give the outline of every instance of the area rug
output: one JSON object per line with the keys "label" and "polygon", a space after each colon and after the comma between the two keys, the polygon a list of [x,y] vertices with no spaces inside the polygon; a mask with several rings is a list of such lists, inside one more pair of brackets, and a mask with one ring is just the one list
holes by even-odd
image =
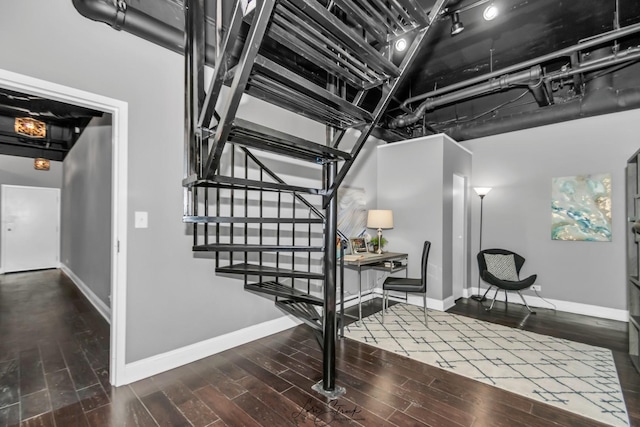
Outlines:
{"label": "area rug", "polygon": [[365,318],[360,322],[345,327],[345,336],[485,383],[615,426],[629,426],[629,421],[612,354],[610,350],[538,334],[448,313],[435,311],[428,311],[428,329],[424,324],[423,308],[404,304],[398,304],[389,308],[383,326],[380,312]]}

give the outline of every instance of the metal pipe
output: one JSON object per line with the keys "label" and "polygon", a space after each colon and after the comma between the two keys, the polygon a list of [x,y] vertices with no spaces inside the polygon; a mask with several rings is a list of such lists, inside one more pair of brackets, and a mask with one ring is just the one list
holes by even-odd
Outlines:
{"label": "metal pipe", "polygon": [[427,110],[431,110],[443,105],[450,104],[462,100],[485,94],[502,90],[520,84],[527,84],[540,81],[542,74],[542,68],[538,65],[524,71],[510,75],[504,75],[473,87],[445,95],[435,99],[427,99],[414,111],[391,120],[388,125],[391,128],[404,127],[417,122],[424,114]]}
{"label": "metal pipe", "polygon": [[[124,10],[116,5],[113,1],[93,0],[72,0],[74,6],[80,14],[92,20],[105,23],[117,30],[122,30],[183,55],[184,51],[185,32],[150,16],[128,4]],[[216,51],[215,46],[206,45],[206,56],[208,65],[215,66]]]}
{"label": "metal pipe", "polygon": [[440,106],[501,90],[514,85],[527,83],[539,106],[547,106],[552,103],[552,99],[544,87],[543,82],[569,77],[573,75],[594,71],[611,66],[640,59],[640,48],[635,48],[627,51],[592,60],[585,65],[579,65],[575,69],[555,72],[543,76],[540,66],[533,67],[527,71],[509,75],[504,75],[499,78],[434,99],[427,99],[412,112],[391,120],[387,125],[391,128],[403,127],[417,122],[425,113]]}
{"label": "metal pipe", "polygon": [[494,120],[489,120],[482,123],[466,123],[439,130],[457,141],[462,141],[534,127],[570,120],[640,108],[640,88],[629,89],[614,91],[610,89],[602,89],[580,99],[563,104],[557,104],[533,111],[529,111],[516,116]]}
{"label": "metal pipe", "polygon": [[429,92],[409,98],[401,104],[401,108],[406,110],[407,106],[412,103],[437,96],[480,83],[487,80],[537,65],[541,63],[561,57],[614,40],[640,32],[640,23],[628,26],[623,29],[611,31],[604,34],[599,37],[548,54],[523,62],[483,75],[454,84]]}

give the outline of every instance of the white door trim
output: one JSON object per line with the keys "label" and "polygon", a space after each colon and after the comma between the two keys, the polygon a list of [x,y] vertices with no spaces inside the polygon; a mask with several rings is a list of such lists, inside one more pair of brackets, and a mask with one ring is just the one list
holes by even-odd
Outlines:
{"label": "white door trim", "polygon": [[110,383],[116,386],[123,384],[125,369],[126,320],[127,234],[127,192],[128,142],[128,103],[123,101],[42,80],[0,69],[0,86],[8,89],[40,96],[105,112],[112,115],[112,240],[112,257],[110,341]]}
{"label": "white door trim", "polygon": [[[56,240],[56,259],[55,268],[59,268],[60,264],[60,241],[61,203],[60,195],[61,191],[60,188],[48,187],[25,186],[19,185],[1,184],[0,197],[2,201],[0,208],[0,219],[2,219],[2,225],[4,226],[6,211],[6,193],[6,189],[10,188],[40,190],[52,191],[56,193],[57,199],[57,214],[56,229],[57,233]],[[6,266],[7,262],[6,258],[8,253],[7,246],[7,239],[2,237],[0,244],[0,274],[4,274],[7,270]],[[4,229],[0,231],[0,236],[7,231]],[[45,268],[51,268],[55,266],[48,266]]]}

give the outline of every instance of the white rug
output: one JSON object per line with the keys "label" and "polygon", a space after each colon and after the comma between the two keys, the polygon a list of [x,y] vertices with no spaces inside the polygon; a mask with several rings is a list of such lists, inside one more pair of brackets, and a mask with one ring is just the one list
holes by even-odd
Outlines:
{"label": "white rug", "polygon": [[428,311],[428,329],[424,324],[423,308],[398,303],[388,309],[383,326],[380,312],[365,318],[360,322],[345,327],[345,336],[488,384],[615,426],[629,426],[629,421],[612,354],[610,350],[520,330],[479,320],[437,311]]}

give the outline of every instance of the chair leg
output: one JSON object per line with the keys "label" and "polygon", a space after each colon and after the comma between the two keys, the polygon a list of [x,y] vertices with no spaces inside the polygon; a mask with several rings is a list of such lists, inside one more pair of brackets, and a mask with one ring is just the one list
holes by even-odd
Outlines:
{"label": "chair leg", "polygon": [[517,291],[517,292],[522,300],[524,304],[530,313],[535,314],[536,314],[535,312],[531,310],[531,309],[526,302],[526,301],[520,291]]}
{"label": "chair leg", "polygon": [[424,307],[424,311],[425,325],[428,326],[428,322],[427,307],[426,295],[426,291],[425,291],[423,299]]}
{"label": "chair leg", "polygon": [[387,311],[388,299],[388,291],[384,290],[383,291],[382,313],[382,322],[384,325],[384,320],[386,309]]}
{"label": "chair leg", "polygon": [[490,306],[488,310],[487,308],[486,311],[491,311],[493,307],[497,297],[497,293],[499,292],[499,288],[496,288],[496,290],[494,294],[494,297]]}
{"label": "chair leg", "polygon": [[486,296],[493,286],[494,285],[490,285],[487,289],[483,295],[483,296],[481,300],[482,301],[486,300]]}

